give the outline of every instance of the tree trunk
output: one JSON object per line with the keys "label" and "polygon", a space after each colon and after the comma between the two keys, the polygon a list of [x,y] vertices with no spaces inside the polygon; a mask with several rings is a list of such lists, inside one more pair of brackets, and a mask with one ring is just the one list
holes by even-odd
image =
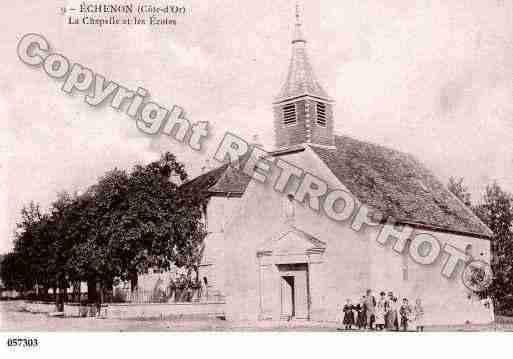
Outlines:
{"label": "tree trunk", "polygon": [[101,281],[100,283],[99,281],[97,289],[98,294],[97,301],[100,305],[103,303],[104,299],[104,287]]}
{"label": "tree trunk", "polygon": [[101,281],[99,281],[96,288],[97,290],[97,296],[95,306],[96,304],[96,316],[100,317],[101,315],[101,308],[103,301],[103,286]]}
{"label": "tree trunk", "polygon": [[36,299],[46,301],[48,300],[49,293],[49,287],[47,285],[43,285],[42,290],[40,292],[40,296]]}
{"label": "tree trunk", "polygon": [[104,302],[111,303],[113,299],[114,293],[113,279],[109,279],[105,281],[104,286],[103,293],[103,297],[102,302]]}
{"label": "tree trunk", "polygon": [[64,304],[67,300],[67,286],[68,286],[66,282],[60,282],[59,284],[59,288],[58,293],[56,299],[56,311],[59,312],[63,312],[64,310]]}
{"label": "tree trunk", "polygon": [[73,283],[73,287],[72,285],[73,291],[72,300],[75,302],[80,303],[81,301],[81,283],[80,281],[76,281],[74,282]]}
{"label": "tree trunk", "polygon": [[136,291],[138,286],[138,276],[137,272],[132,272],[129,277],[130,281],[131,291],[132,292]]}
{"label": "tree trunk", "polygon": [[199,266],[195,265],[194,268],[196,283],[200,282],[199,281]]}
{"label": "tree trunk", "polygon": [[97,293],[96,290],[96,281],[92,279],[87,280],[88,296],[87,302],[90,304],[92,304],[96,302]]}

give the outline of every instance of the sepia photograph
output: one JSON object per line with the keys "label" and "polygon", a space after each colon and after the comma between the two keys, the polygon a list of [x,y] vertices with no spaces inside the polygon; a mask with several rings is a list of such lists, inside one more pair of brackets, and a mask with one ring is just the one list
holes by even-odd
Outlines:
{"label": "sepia photograph", "polygon": [[[122,343],[142,344],[146,340],[236,342],[256,345],[274,332],[296,349],[312,340],[330,340],[340,354],[357,355],[370,343],[393,342],[399,352],[406,338],[424,346],[457,333],[471,353],[474,335],[503,339],[513,328],[513,2],[506,0],[443,0],[248,1],[153,0],[137,1],[24,0],[2,2],[0,109],[2,115],[0,179],[0,346],[9,354],[59,347],[53,340],[74,332],[73,340],[95,343],[95,333],[110,334]],[[277,344],[285,357],[289,345]],[[132,334],[148,332],[146,339]]]}

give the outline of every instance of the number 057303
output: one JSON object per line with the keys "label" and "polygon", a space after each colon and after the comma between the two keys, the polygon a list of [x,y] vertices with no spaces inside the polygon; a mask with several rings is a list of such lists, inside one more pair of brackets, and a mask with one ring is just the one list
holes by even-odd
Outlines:
{"label": "number 057303", "polygon": [[40,344],[36,338],[8,338],[7,341],[7,346],[10,347],[36,347]]}

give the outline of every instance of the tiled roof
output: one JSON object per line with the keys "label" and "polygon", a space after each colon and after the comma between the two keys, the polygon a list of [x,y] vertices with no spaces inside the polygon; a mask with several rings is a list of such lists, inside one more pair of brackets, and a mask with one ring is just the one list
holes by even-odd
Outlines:
{"label": "tiled roof", "polygon": [[306,42],[301,33],[300,24],[296,24],[296,34],[292,43],[292,55],[288,70],[287,78],[279,93],[274,100],[275,103],[300,96],[305,95],[309,95],[329,100],[329,97],[317,81],[312,67],[310,63],[306,49]]}
{"label": "tiled roof", "polygon": [[[387,216],[391,216],[401,222],[437,228],[442,230],[469,233],[492,238],[493,233],[428,170],[412,156],[392,149],[358,140],[345,136],[335,136],[335,149],[328,149],[312,146],[311,148],[350,192],[361,202]],[[251,178],[237,169],[226,164],[218,168],[202,175],[182,186],[182,187],[200,191],[207,191],[212,194],[219,193],[243,194]]]}
{"label": "tiled roof", "polygon": [[209,188],[209,192],[230,193],[244,193],[248,184],[250,183],[251,177],[247,175],[241,170],[239,170],[237,165],[233,166],[228,166],[219,178],[217,182]]}
{"label": "tiled roof", "polygon": [[387,216],[391,216],[399,221],[459,232],[473,233],[478,235],[492,237],[493,233],[479,220],[475,214],[459,200],[428,170],[411,155],[373,144],[353,139],[346,136],[335,136],[335,149],[312,148],[334,174],[348,189],[359,200],[363,203]]}
{"label": "tiled roof", "polygon": [[225,164],[217,168],[199,176],[192,180],[182,185],[181,189],[186,190],[201,191],[205,191],[213,194],[217,193],[230,194],[243,194],[251,178],[242,171],[237,169],[236,165],[232,166]]}
{"label": "tiled roof", "polygon": [[208,191],[209,188],[217,183],[219,179],[226,170],[229,164],[224,164],[224,165],[203,174],[183,184],[180,188],[182,190],[204,191]]}

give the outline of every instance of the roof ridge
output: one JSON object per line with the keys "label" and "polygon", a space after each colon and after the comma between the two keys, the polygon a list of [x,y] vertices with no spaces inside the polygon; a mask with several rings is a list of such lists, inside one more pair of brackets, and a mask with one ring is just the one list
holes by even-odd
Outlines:
{"label": "roof ridge", "polygon": [[412,154],[403,150],[402,150],[382,144],[377,143],[362,139],[354,137],[348,135],[334,134],[335,139],[336,138],[343,139],[345,138],[358,142],[375,147],[381,148],[386,150],[410,157],[410,158],[415,161],[419,161]]}
{"label": "roof ridge", "polygon": [[356,199],[370,208],[402,221],[407,221],[421,225],[427,225],[450,231],[462,232],[472,234],[479,234],[486,237],[491,237],[492,232],[470,209],[459,201],[454,200],[453,195],[441,181],[422,163],[412,154],[382,145],[354,138],[350,136],[336,134],[335,139],[335,149],[311,148],[345,187],[349,190]]}

